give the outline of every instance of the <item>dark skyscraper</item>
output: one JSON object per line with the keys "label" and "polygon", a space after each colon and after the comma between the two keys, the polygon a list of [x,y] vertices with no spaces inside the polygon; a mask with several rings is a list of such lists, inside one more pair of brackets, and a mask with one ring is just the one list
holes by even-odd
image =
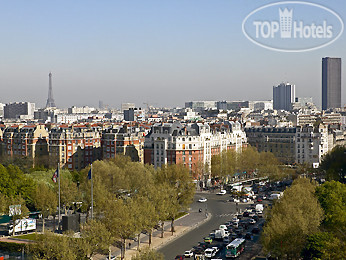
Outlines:
{"label": "dark skyscraper", "polygon": [[276,110],[284,110],[289,111],[292,109],[292,105],[295,101],[295,85],[293,85],[289,83],[281,83],[280,85],[276,86],[273,87],[273,108]]}
{"label": "dark skyscraper", "polygon": [[322,59],[322,110],[326,110],[332,108],[341,108],[341,58],[334,58],[326,57]]}
{"label": "dark skyscraper", "polygon": [[46,108],[51,107],[56,107],[53,96],[52,83],[52,74],[50,71],[49,76],[49,88],[48,97],[46,105]]}

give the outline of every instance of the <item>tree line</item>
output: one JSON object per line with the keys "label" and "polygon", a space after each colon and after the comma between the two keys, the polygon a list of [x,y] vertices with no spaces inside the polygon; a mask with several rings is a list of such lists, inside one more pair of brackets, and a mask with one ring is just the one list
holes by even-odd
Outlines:
{"label": "tree line", "polygon": [[[179,212],[186,210],[193,199],[195,189],[189,169],[181,165],[168,165],[159,169],[131,161],[128,157],[118,156],[117,158],[105,161],[97,161],[92,164],[93,179],[94,209],[93,219],[90,214],[91,200],[91,181],[87,178],[89,167],[77,173],[72,173],[67,170],[60,171],[61,189],[61,203],[66,213],[77,202],[83,202],[79,210],[87,214],[87,222],[81,226],[81,238],[76,238],[71,235],[59,236],[46,232],[44,236],[39,236],[39,242],[30,247],[30,251],[35,259],[61,259],[61,255],[66,259],[88,259],[98,252],[103,253],[110,250],[111,245],[118,245],[122,250],[122,259],[125,255],[126,241],[135,237],[139,240],[141,232],[149,233],[149,245],[151,241],[151,235],[155,226],[160,225],[162,230],[161,234],[163,238],[163,223],[167,220],[171,221],[171,231],[174,232],[174,221]],[[57,186],[51,179],[54,171],[37,171],[25,175],[17,166],[10,165],[6,167],[0,165],[0,212],[7,213],[9,205],[22,204],[22,217],[29,212],[23,208],[28,208],[40,211],[44,219],[51,215],[55,216],[58,203]],[[145,252],[150,255],[154,252]]]}

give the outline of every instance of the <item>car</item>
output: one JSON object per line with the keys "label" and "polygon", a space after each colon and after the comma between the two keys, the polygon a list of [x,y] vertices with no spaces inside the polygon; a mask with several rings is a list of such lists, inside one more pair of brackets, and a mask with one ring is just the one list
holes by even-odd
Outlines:
{"label": "car", "polygon": [[244,200],[243,198],[241,202],[246,203],[248,202],[248,199],[244,198]]}
{"label": "car", "polygon": [[211,232],[209,235],[210,238],[214,239],[215,237],[215,232]]}
{"label": "car", "polygon": [[182,255],[177,255],[175,258],[175,260],[183,260],[184,258],[184,256]]}
{"label": "car", "polygon": [[233,223],[238,223],[239,221],[240,220],[236,217],[233,217],[232,220]]}
{"label": "car", "polygon": [[236,239],[237,237],[237,235],[234,231],[230,236],[232,240]]}
{"label": "car", "polygon": [[248,217],[250,213],[247,211],[246,210],[243,214],[244,217]]}
{"label": "car", "polygon": [[116,260],[118,258],[115,256],[110,256],[112,257],[107,257],[107,260]]}
{"label": "car", "polygon": [[207,198],[203,197],[199,199],[198,202],[202,203],[207,202]]}
{"label": "car", "polygon": [[225,225],[221,225],[220,224],[219,229],[227,230],[227,226]]}
{"label": "car", "polygon": [[205,243],[207,243],[211,244],[213,240],[212,239],[211,237],[205,237],[204,240]]}
{"label": "car", "polygon": [[250,240],[252,240],[252,233],[250,232],[248,232],[246,233],[244,238]]}
{"label": "car", "polygon": [[184,257],[187,258],[193,257],[193,255],[194,255],[192,250],[187,250],[186,252],[185,250]]}
{"label": "car", "polygon": [[203,249],[203,250],[208,247],[208,244],[205,242],[199,242],[199,246],[197,246]]}
{"label": "car", "polygon": [[255,227],[252,229],[252,233],[257,234],[261,231],[260,230],[258,227]]}
{"label": "car", "polygon": [[256,222],[256,220],[252,218],[252,219],[249,220],[250,225],[251,224],[255,224]]}
{"label": "car", "polygon": [[260,197],[258,197],[257,200],[257,202],[262,202],[262,198]]}
{"label": "car", "polygon": [[226,190],[219,190],[221,191],[216,194],[218,195],[225,195],[226,194]]}
{"label": "car", "polygon": [[227,236],[223,238],[223,244],[227,245],[231,242],[231,238],[228,236]]}
{"label": "car", "polygon": [[210,258],[214,256],[215,256],[216,252],[217,251],[213,248],[207,248],[204,253],[205,257]]}

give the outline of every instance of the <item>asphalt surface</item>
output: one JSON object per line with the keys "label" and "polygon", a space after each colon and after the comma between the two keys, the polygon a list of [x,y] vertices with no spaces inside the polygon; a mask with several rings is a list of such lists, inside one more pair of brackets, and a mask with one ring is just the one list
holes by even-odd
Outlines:
{"label": "asphalt surface", "polygon": [[[202,208],[202,213],[200,214],[205,214],[205,211],[212,214],[212,216],[210,220],[189,232],[185,234],[177,240],[171,242],[159,250],[161,252],[164,254],[166,260],[174,260],[175,256],[183,254],[186,250],[190,250],[194,246],[198,245],[198,242],[202,242],[203,238],[209,235],[209,233],[216,229],[218,229],[219,225],[231,220],[232,214],[236,213],[236,207],[235,203],[226,201],[230,198],[229,194],[223,195],[219,195],[207,193],[196,193],[195,200],[190,209],[194,212],[198,212],[199,208]],[[200,197],[205,197],[209,200],[204,203],[197,202]],[[239,204],[238,208],[244,211],[248,204]]]}

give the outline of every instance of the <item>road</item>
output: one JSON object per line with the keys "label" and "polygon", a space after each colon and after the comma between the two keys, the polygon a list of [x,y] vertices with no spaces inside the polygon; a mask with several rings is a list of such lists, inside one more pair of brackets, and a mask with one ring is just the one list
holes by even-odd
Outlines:
{"label": "road", "polygon": [[[207,212],[213,214],[210,220],[193,230],[187,233],[178,239],[168,244],[160,249],[159,251],[163,253],[166,260],[170,260],[174,259],[176,255],[181,254],[185,251],[190,249],[198,244],[198,242],[202,242],[203,238],[215,229],[218,229],[219,225],[231,220],[231,214],[236,213],[236,207],[234,203],[226,202],[227,199],[229,199],[229,195],[203,194],[197,194],[195,197],[195,201],[191,207],[192,211],[198,211],[199,208],[202,208],[204,212],[207,206]],[[209,200],[205,203],[200,203],[196,201],[201,197],[205,197]],[[238,207],[243,211],[247,205],[243,204]]]}

